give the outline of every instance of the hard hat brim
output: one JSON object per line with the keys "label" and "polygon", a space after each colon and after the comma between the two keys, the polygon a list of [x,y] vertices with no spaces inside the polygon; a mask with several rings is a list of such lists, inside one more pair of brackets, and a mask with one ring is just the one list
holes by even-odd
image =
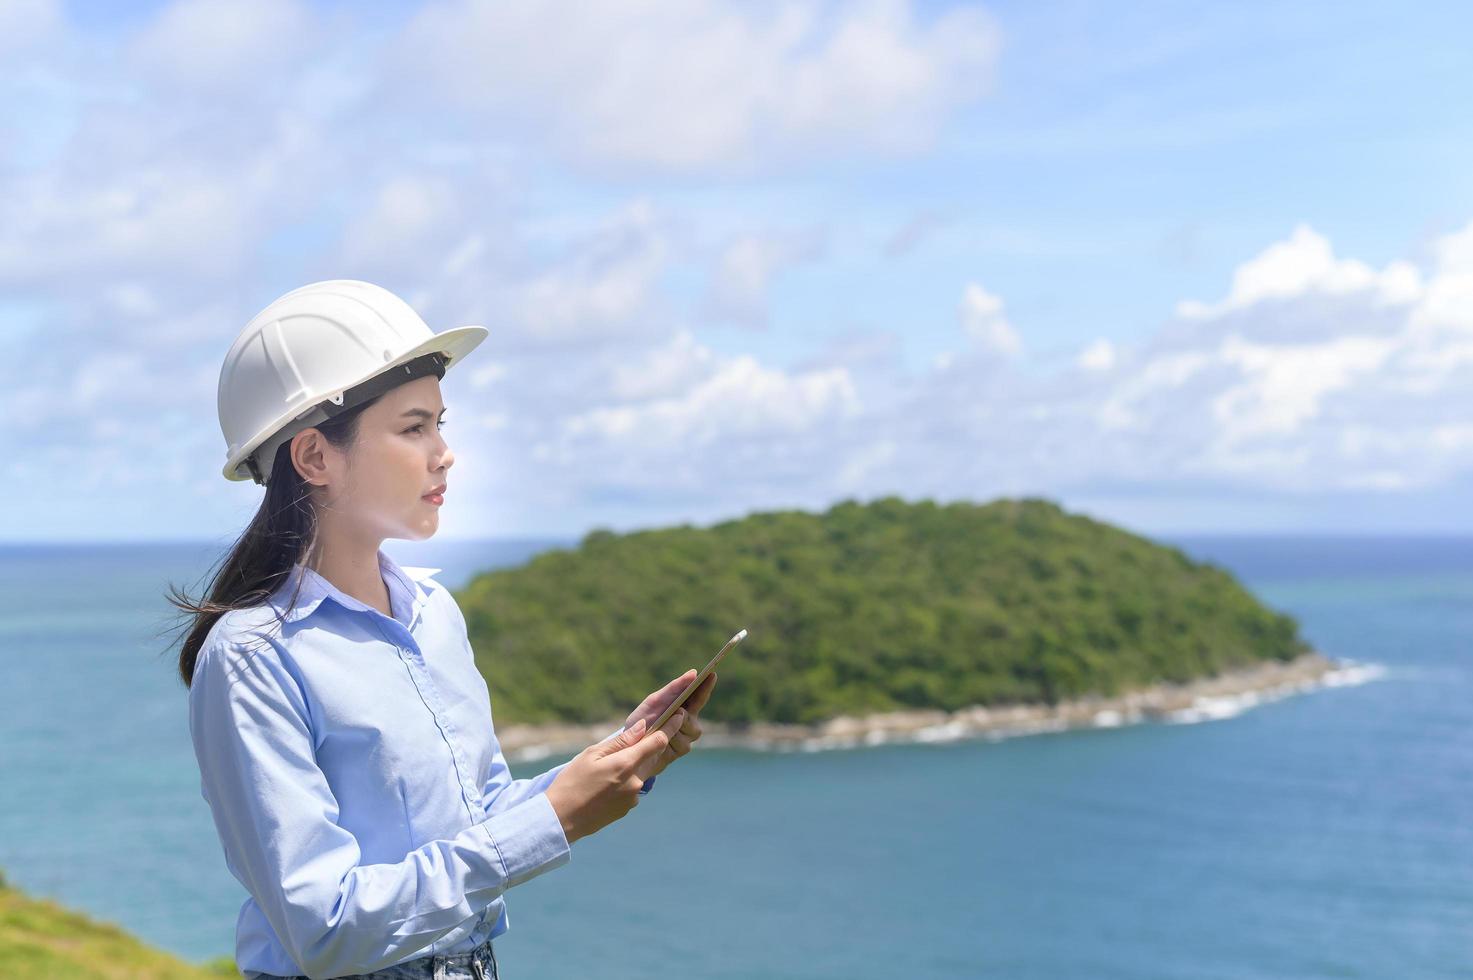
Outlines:
{"label": "hard hat brim", "polygon": [[[334,391],[324,393],[321,401],[330,399],[382,373],[414,359],[436,351],[443,352],[447,358],[445,368],[446,372],[489,336],[489,330],[484,326],[469,325],[444,330],[413,348],[388,361],[374,371],[353,380]],[[253,479],[245,462],[256,449],[280,432],[285,427],[311,410],[299,407],[287,411],[229,457],[221,472],[226,479],[239,482]]]}

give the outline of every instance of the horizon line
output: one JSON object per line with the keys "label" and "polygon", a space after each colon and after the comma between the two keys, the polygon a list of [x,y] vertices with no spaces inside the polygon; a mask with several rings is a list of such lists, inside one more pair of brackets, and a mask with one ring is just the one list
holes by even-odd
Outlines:
{"label": "horizon line", "polygon": [[[1244,538],[1374,540],[1397,539],[1473,539],[1473,529],[1395,530],[1288,530],[1196,529],[1141,532],[1130,528],[1120,529],[1145,538]],[[233,542],[202,538],[140,538],[0,539],[0,549],[31,547],[141,546],[225,546]],[[539,534],[415,540],[386,538],[385,547],[392,541],[411,546],[426,544],[451,545],[492,543],[577,542],[596,528],[574,534]],[[663,528],[639,528],[624,532],[612,532],[618,536]]]}

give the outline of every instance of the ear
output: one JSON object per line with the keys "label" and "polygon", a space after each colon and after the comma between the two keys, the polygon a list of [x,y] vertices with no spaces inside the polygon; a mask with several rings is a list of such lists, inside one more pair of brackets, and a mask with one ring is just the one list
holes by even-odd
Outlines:
{"label": "ear", "polygon": [[291,459],[298,472],[307,483],[317,486],[326,486],[331,474],[326,455],[326,440],[317,428],[308,428],[297,434],[291,440]]}

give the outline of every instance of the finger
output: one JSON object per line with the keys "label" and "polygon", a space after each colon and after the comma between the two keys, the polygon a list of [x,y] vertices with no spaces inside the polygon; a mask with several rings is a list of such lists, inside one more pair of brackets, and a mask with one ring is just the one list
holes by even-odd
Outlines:
{"label": "finger", "polygon": [[689,669],[686,673],[674,679],[661,688],[648,695],[630,714],[631,718],[644,717],[647,725],[653,723],[675,699],[694,676]]}
{"label": "finger", "polygon": [[627,727],[615,737],[593,748],[599,757],[605,757],[613,755],[621,751],[629,751],[634,749],[646,735],[648,723],[646,719],[639,719]]}
{"label": "finger", "polygon": [[699,673],[695,668],[691,668],[669,682],[663,687],[659,693],[664,694],[668,694],[673,697],[685,688],[694,678]]}
{"label": "finger", "polygon": [[664,752],[656,756],[665,764],[683,754],[675,750],[675,742],[683,737],[681,733],[683,728],[690,720],[690,715],[687,709],[682,706],[661,730],[667,733],[667,744]]}
{"label": "finger", "polygon": [[625,750],[629,755],[629,760],[636,772],[647,778],[652,774],[648,770],[668,748],[670,742],[678,732],[685,719],[686,715],[683,709],[678,709],[662,727],[646,736],[635,745]]}
{"label": "finger", "polygon": [[717,674],[714,670],[691,695],[683,706],[693,714],[698,713],[708,702],[716,682]]}
{"label": "finger", "polygon": [[669,682],[661,688],[647,696],[637,709],[636,713],[647,715],[651,723],[672,703],[694,678],[698,672],[692,669]]}
{"label": "finger", "polygon": [[[640,736],[618,747],[615,751],[622,751],[630,754],[629,758],[637,760],[656,753],[651,743],[659,742],[667,745],[677,732],[688,716],[682,707],[676,710],[660,729],[649,729],[643,718],[639,722],[644,728]],[[627,736],[631,733],[626,731],[623,736]]]}
{"label": "finger", "polygon": [[645,697],[637,710],[642,710],[651,706],[667,704],[683,687],[689,680],[689,670],[685,675],[675,678]]}

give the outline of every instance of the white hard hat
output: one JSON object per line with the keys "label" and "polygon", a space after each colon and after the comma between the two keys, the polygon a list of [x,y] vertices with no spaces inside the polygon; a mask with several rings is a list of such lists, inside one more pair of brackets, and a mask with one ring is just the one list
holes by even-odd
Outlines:
{"label": "white hard hat", "polygon": [[228,480],[267,483],[277,448],[294,435],[414,377],[433,372],[441,374],[483,341],[489,332],[482,326],[461,326],[436,334],[404,300],[384,288],[358,280],[331,280],[301,286],[276,299],[249,322],[229,349],[221,370],[218,391],[218,417],[227,445],[227,460],[222,473]]}

